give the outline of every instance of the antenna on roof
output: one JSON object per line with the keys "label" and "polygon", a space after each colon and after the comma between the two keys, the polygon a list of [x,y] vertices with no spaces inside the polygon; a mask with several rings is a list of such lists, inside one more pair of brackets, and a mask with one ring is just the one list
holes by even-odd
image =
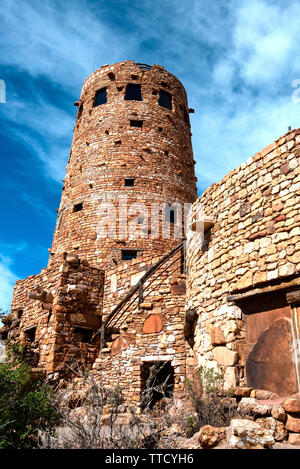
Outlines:
{"label": "antenna on roof", "polygon": [[288,126],[288,131],[291,131],[291,126]]}
{"label": "antenna on roof", "polygon": [[93,73],[95,69],[95,62],[96,56],[94,56],[93,67]]}

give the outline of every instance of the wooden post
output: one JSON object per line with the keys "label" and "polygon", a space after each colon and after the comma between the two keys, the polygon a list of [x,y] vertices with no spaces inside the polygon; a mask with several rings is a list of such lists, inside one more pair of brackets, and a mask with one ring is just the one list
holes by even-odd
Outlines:
{"label": "wooden post", "polygon": [[291,314],[292,344],[292,356],[295,367],[296,378],[297,384],[297,391],[300,392],[300,290],[298,289],[287,293],[286,296],[287,301],[290,305],[291,309]]}

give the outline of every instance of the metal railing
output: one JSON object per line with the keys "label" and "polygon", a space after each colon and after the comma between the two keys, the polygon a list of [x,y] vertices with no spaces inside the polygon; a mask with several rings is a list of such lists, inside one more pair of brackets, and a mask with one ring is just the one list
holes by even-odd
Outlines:
{"label": "metal railing", "polygon": [[[106,319],[99,330],[94,334],[93,338],[100,334],[100,346],[101,350],[105,345],[108,336],[109,336],[122,326],[132,311],[131,307],[136,301],[136,306],[140,305],[149,295],[161,285],[174,273],[180,269],[180,273],[184,273],[185,269],[185,244],[183,240],[174,248],[162,257],[159,261],[149,268],[147,272],[143,276],[130,290],[128,293],[111,312]],[[175,255],[179,253],[179,257]],[[156,281],[160,279],[158,283]]]}
{"label": "metal railing", "polygon": [[139,68],[141,68],[143,70],[150,70],[151,68],[151,66],[147,64],[141,63],[137,63],[135,64],[139,66]]}

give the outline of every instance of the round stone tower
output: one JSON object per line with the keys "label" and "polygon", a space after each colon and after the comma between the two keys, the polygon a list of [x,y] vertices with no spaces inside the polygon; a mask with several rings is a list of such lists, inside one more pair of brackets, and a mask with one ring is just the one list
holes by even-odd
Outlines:
{"label": "round stone tower", "polygon": [[[122,258],[127,260],[145,254],[161,255],[179,242],[182,216],[180,206],[191,203],[196,199],[196,184],[187,98],[184,87],[176,77],[157,65],[149,66],[131,61],[125,61],[110,66],[105,65],[89,76],[84,82],[80,99],[77,103],[78,111],[69,161],[66,170],[66,174],[49,263],[63,252],[74,253],[98,267],[104,268],[111,263],[117,264]],[[170,236],[163,231],[166,223],[170,225]],[[164,203],[175,206],[170,209]]]}

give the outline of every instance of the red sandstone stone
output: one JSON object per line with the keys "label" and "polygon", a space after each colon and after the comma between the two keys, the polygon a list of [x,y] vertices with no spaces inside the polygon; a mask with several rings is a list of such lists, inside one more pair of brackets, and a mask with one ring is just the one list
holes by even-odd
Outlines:
{"label": "red sandstone stone", "polygon": [[142,331],[146,334],[151,333],[156,333],[161,332],[162,328],[163,330],[163,325],[161,319],[161,317],[157,315],[151,315],[145,320]]}

